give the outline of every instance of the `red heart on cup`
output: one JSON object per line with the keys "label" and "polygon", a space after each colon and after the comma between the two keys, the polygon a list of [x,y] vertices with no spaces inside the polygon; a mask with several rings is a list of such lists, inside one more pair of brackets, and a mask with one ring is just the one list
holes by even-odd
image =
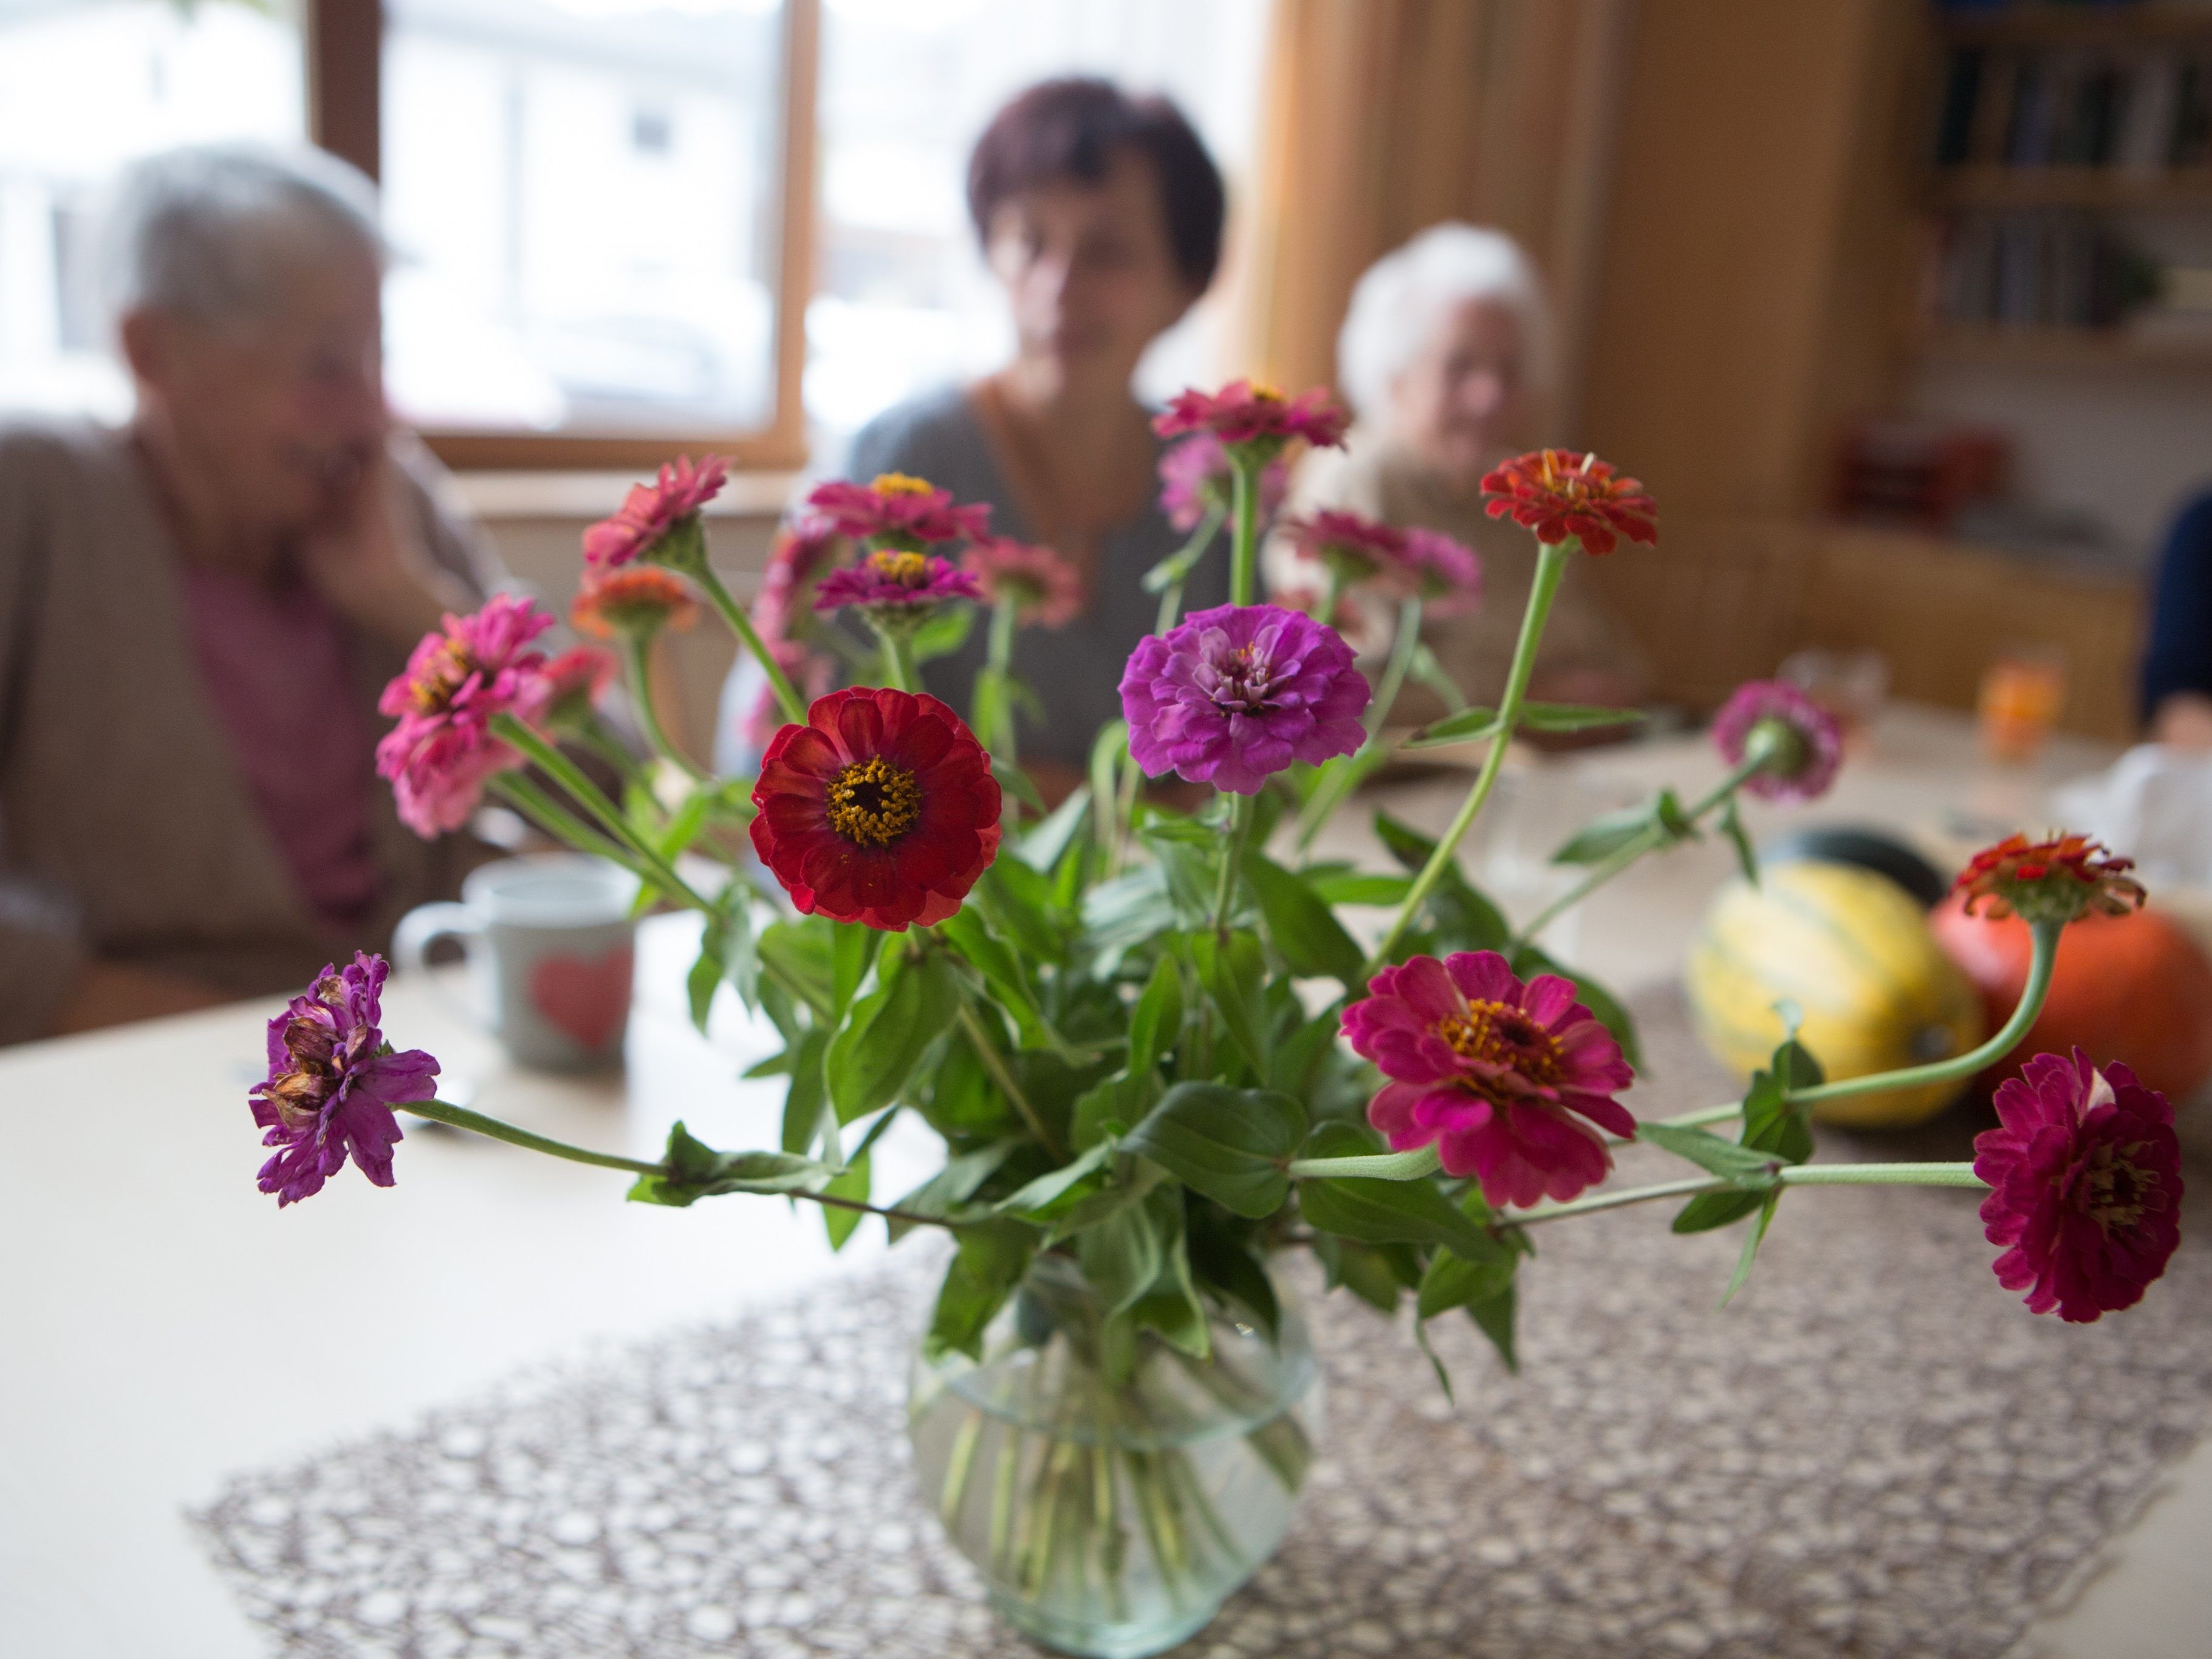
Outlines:
{"label": "red heart on cup", "polygon": [[530,994],[532,1005],[550,1023],[593,1054],[608,1047],[622,1032],[629,1010],[633,972],[633,948],[624,944],[593,959],[573,955],[549,955],[539,959],[531,973]]}

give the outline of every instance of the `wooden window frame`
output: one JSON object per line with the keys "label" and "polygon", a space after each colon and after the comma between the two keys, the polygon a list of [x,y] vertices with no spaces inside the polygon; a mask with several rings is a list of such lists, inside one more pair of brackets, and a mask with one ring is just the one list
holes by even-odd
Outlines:
{"label": "wooden window frame", "polygon": [[[666,461],[678,450],[726,455],[737,466],[763,471],[796,469],[807,459],[802,390],[806,303],[812,291],[816,224],[817,96],[820,36],[820,0],[783,0],[782,86],[777,293],[774,296],[775,406],[765,427],[739,432],[702,427],[647,434],[609,434],[422,429],[420,434],[442,462],[457,470],[636,470]],[[309,131],[313,141],[378,178],[380,168],[380,94],[383,10],[380,0],[305,0],[304,18]]]}

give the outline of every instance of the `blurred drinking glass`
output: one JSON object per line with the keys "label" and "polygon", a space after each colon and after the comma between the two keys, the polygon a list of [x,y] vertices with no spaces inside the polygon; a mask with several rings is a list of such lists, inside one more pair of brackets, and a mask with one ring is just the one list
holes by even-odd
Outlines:
{"label": "blurred drinking glass", "polygon": [[1798,689],[1837,720],[1847,748],[1856,752],[1870,744],[1873,724],[1885,700],[1889,683],[1889,664],[1880,651],[1811,648],[1792,653],[1782,663],[1778,677]]}
{"label": "blurred drinking glass", "polygon": [[2068,685],[2064,655],[2055,647],[2010,648],[1995,659],[1982,675],[1978,702],[1978,727],[1983,747],[1990,760],[2016,764],[2033,760],[2041,750],[2063,706]]}

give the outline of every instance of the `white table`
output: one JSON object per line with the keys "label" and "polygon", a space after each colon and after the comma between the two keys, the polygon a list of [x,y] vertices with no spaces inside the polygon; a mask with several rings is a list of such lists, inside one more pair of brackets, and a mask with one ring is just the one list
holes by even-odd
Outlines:
{"label": "white table", "polygon": [[[683,1212],[622,1203],[623,1177],[410,1124],[392,1190],[374,1190],[349,1170],[313,1200],[281,1212],[252,1185],[263,1154],[244,1097],[261,1073],[265,1004],[0,1051],[0,1653],[33,1659],[233,1659],[264,1651],[181,1519],[234,1472],[297,1457],[466,1395],[530,1362],[703,1320],[863,1264],[884,1249],[873,1225],[833,1259],[817,1215],[769,1200],[722,1198]],[[457,1006],[448,978],[393,981],[386,1022],[396,1042],[435,1051],[485,1109],[573,1140],[652,1157],[675,1117],[718,1146],[774,1145],[781,1087],[735,1078],[765,1047],[726,997],[711,1043],[691,1032],[678,994],[692,924],[676,918],[647,926],[625,1079],[563,1081],[511,1072]],[[2107,1551],[2106,1576],[2033,1637],[2036,1653],[2118,1659],[2202,1653],[2212,1626],[2212,1449],[2200,1445],[2141,1522]],[[2005,775],[1981,769],[1958,720],[1906,710],[1886,721],[1875,751],[1811,817],[1924,824],[1963,807],[2034,823],[2043,786],[2106,757],[2093,745],[2061,744],[2036,772]],[[1729,866],[1724,851],[1700,847],[1669,855],[1650,881],[1603,897],[1580,924],[1575,955],[1625,987],[1673,972],[1690,921]],[[1701,743],[1685,739],[1550,763],[1540,774],[1702,789],[1719,771]],[[887,1136],[876,1154],[879,1191],[895,1194],[929,1173],[934,1148],[921,1130]],[[1448,816],[1462,785],[1444,779],[1388,791],[1393,809],[1434,829]],[[1358,851],[1364,842],[1349,815],[1335,842]],[[1759,835],[1780,823],[1764,807],[1751,815]]]}

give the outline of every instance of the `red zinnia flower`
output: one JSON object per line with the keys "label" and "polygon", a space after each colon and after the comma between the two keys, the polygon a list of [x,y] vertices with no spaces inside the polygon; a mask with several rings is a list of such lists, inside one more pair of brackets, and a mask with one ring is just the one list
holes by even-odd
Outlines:
{"label": "red zinnia flower", "polygon": [[681,457],[672,465],[663,465],[653,483],[632,486],[617,514],[589,527],[583,535],[585,561],[595,566],[617,566],[653,556],[682,532],[696,530],[698,511],[720,492],[727,480],[728,462],[722,457],[711,457],[696,465],[689,457]]}
{"label": "red zinnia flower", "polygon": [[1152,424],[1161,437],[1176,437],[1188,433],[1210,432],[1233,450],[1271,459],[1292,440],[1299,438],[1317,447],[1340,447],[1350,418],[1325,388],[1311,388],[1292,400],[1274,388],[1239,379],[1211,395],[1191,388],[1177,394]]}
{"label": "red zinnia flower", "polygon": [[1636,1133],[1634,1120],[1614,1097],[1634,1077],[1613,1036],[1577,999],[1571,981],[1541,974],[1523,985],[1498,951],[1456,952],[1443,961],[1424,955],[1380,972],[1370,982],[1370,995],[1345,1010],[1342,1029],[1355,1051],[1376,1063],[1391,1081],[1370,1102],[1369,1120],[1400,1151],[1436,1144],[1443,1170],[1455,1176],[1478,1176],[1489,1204],[1526,1206],[1545,1195],[1565,1200],[1604,1178],[1612,1161],[1604,1142],[1582,1119],[1625,1138]]}
{"label": "red zinnia flower", "polygon": [[1486,504],[1490,517],[1511,516],[1515,522],[1533,531],[1540,543],[1557,545],[1572,537],[1594,556],[1611,552],[1621,538],[1650,545],[1656,543],[1656,504],[1637,480],[1619,476],[1615,468],[1589,453],[1546,448],[1510,459],[1483,477],[1482,489],[1494,498]]}
{"label": "red zinnia flower", "polygon": [[1954,884],[1969,915],[1987,900],[1990,916],[2001,919],[2017,912],[2030,921],[2042,920],[2072,921],[2092,910],[2116,916],[2141,908],[2146,896],[2142,885],[2124,872],[2133,868],[2132,860],[2109,856],[2102,844],[2082,836],[2057,833],[2033,844],[2020,833],[1977,854]]}
{"label": "red zinnia flower", "polygon": [[952,915],[996,854],[1000,839],[1000,787],[989,773],[989,757],[953,710],[933,697],[888,689],[853,688],[817,699],[804,726],[787,725],[769,742],[751,798],[760,810],[750,829],[756,850],[802,912],[890,931],[935,924]]}
{"label": "red zinnia flower", "polygon": [[950,492],[905,474],[881,474],[867,485],[835,480],[816,487],[806,502],[833,530],[860,540],[879,540],[896,546],[917,550],[926,544],[987,535],[990,507],[985,504],[956,505]]}
{"label": "red zinnia flower", "polygon": [[1012,601],[1021,621],[1055,629],[1063,627],[1079,615],[1085,599],[1084,580],[1074,566],[1053,549],[1000,538],[977,541],[963,555],[962,568],[980,581],[985,597],[991,602]]}
{"label": "red zinnia flower", "polygon": [[626,566],[587,571],[571,611],[571,622],[580,631],[602,638],[622,635],[648,637],[665,625],[687,629],[696,620],[698,608],[685,581],[670,571],[654,566]]}
{"label": "red zinnia flower", "polygon": [[2182,1184],[2172,1106],[2162,1094],[2142,1086],[2129,1068],[2116,1062],[2098,1069],[2078,1047],[2070,1062],[2054,1054],[2038,1054],[1995,1092],[2001,1127],[1977,1136],[1974,1172],[1992,1188],[1979,1210],[1990,1242],[2005,1247],[1993,1270],[2007,1290],[2027,1290],[2026,1304],[2036,1314],[2057,1310],[2069,1322],[2094,1322],[2103,1312],[2131,1307],[2161,1273],[2178,1245]]}
{"label": "red zinnia flower", "polygon": [[377,744],[378,773],[392,781],[401,820],[426,839],[464,825],[477,806],[485,781],[497,772],[520,765],[520,756],[490,732],[492,720],[505,713],[531,725],[541,719],[551,693],[543,652],[525,648],[554,621],[530,600],[501,593],[470,617],[446,616],[441,631],[426,635],[411,654],[405,672],[386,684],[378,708],[398,722]]}

